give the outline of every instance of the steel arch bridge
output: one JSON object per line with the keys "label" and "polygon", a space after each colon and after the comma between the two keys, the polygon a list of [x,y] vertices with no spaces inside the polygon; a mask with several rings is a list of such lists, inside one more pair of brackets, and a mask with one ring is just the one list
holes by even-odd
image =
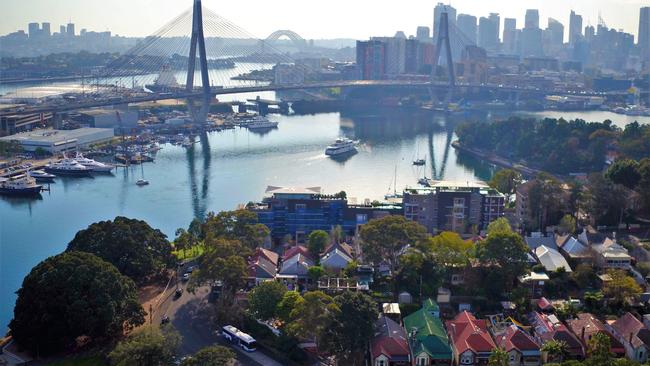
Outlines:
{"label": "steel arch bridge", "polygon": [[299,49],[304,49],[307,45],[307,41],[294,31],[288,30],[277,30],[269,35],[264,41],[277,41],[282,37],[286,37],[291,40],[295,47]]}

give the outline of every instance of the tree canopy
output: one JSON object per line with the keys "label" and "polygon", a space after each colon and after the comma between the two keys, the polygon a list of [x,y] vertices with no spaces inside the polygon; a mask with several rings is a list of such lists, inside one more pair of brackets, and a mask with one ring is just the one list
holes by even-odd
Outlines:
{"label": "tree canopy", "polygon": [[523,180],[522,174],[512,169],[502,169],[497,171],[489,182],[489,185],[493,188],[506,195],[508,198],[515,193],[517,186],[521,184]]}
{"label": "tree canopy", "polygon": [[150,366],[171,365],[173,361],[181,341],[181,336],[171,325],[167,324],[159,328],[149,326],[130,335],[118,344],[108,357],[112,366]]}
{"label": "tree canopy", "polygon": [[[516,277],[523,274],[527,267],[527,256],[528,248],[520,235],[510,231],[500,231],[489,235],[485,240],[479,242],[477,246],[477,258],[484,268],[494,276],[497,274],[502,277],[498,282],[508,290]],[[495,278],[491,277],[489,280],[494,283]]]}
{"label": "tree canopy", "polygon": [[307,292],[306,294],[296,302],[294,308],[290,315],[291,321],[287,327],[289,333],[295,336],[315,339],[317,345],[321,344],[325,336],[325,332],[332,324],[333,319],[340,311],[339,307],[332,297],[320,291]]}
{"label": "tree canopy", "polygon": [[200,350],[192,356],[184,360],[181,364],[181,366],[227,366],[231,365],[236,356],[235,352],[228,348],[223,346],[210,346]]}
{"label": "tree canopy", "polygon": [[33,268],[23,281],[22,287],[17,291],[18,297],[10,327],[15,340],[23,347],[41,355],[62,350],[71,344],[80,336],[87,336],[93,339],[115,336],[132,327],[144,323],[144,312],[137,299],[136,287],[133,281],[120,273],[113,265],[92,254],[72,251],[63,253],[45,260]]}
{"label": "tree canopy", "polygon": [[643,292],[642,288],[638,285],[634,279],[626,274],[625,271],[619,270],[610,270],[606,273],[611,277],[611,281],[606,281],[603,287],[603,293],[606,297],[610,298],[618,304],[621,305],[634,300]]}
{"label": "tree canopy", "polygon": [[120,272],[138,282],[142,282],[152,275],[156,274],[173,265],[175,261],[172,253],[172,247],[165,236],[161,231],[152,228],[144,221],[118,216],[112,221],[108,220],[91,224],[88,228],[79,231],[68,245],[66,251],[81,251],[94,254],[114,265]]}
{"label": "tree canopy", "polygon": [[398,253],[403,250],[406,245],[413,245],[419,241],[426,237],[426,228],[416,222],[408,220],[402,216],[390,215],[385,217],[371,220],[366,224],[361,226],[360,235],[362,242],[362,248],[365,259],[369,262],[379,263],[385,260],[390,263],[393,268],[395,268]]}
{"label": "tree canopy", "polygon": [[615,183],[620,184],[630,189],[634,189],[640,180],[641,176],[638,170],[639,165],[637,161],[630,159],[618,159],[608,169],[605,175],[608,179]]}
{"label": "tree canopy", "polygon": [[258,222],[257,213],[244,209],[232,211],[223,211],[216,214],[212,212],[208,214],[201,231],[204,236],[211,234],[215,237],[239,241],[245,246],[252,250],[262,245],[270,232],[266,226]]}
{"label": "tree canopy", "polygon": [[249,294],[249,309],[258,319],[266,320],[276,317],[278,305],[282,300],[287,290],[286,286],[279,282],[273,281],[265,281],[254,288]]}
{"label": "tree canopy", "polygon": [[322,230],[315,230],[310,233],[308,240],[307,247],[309,251],[313,258],[315,258],[317,262],[320,257],[320,253],[325,249],[330,240],[329,236],[327,232]]}

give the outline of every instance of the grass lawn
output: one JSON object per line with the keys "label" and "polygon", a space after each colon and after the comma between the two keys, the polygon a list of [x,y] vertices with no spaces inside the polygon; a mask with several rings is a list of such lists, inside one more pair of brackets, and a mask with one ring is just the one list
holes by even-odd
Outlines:
{"label": "grass lawn", "polygon": [[205,249],[203,244],[201,243],[191,248],[184,250],[173,251],[172,253],[176,256],[179,261],[183,261],[191,259],[196,257],[202,255]]}
{"label": "grass lawn", "polygon": [[60,361],[50,364],[50,366],[109,366],[102,357],[96,356],[87,356],[83,357],[79,357],[71,358],[66,360]]}

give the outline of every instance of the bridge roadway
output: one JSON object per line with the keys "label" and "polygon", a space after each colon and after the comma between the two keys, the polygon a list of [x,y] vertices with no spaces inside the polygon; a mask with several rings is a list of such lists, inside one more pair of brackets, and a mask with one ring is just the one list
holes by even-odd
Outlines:
{"label": "bridge roadway", "polygon": [[[255,86],[231,87],[226,88],[220,87],[212,87],[212,95],[221,95],[273,91],[309,89],[318,89],[340,87],[376,87],[380,86],[393,87],[416,87],[429,88],[437,90],[448,90],[449,84],[442,82],[435,82],[392,80],[345,80],[341,81],[320,82],[304,84],[261,85]],[[59,112],[121,104],[137,103],[161,100],[175,99],[202,98],[203,92],[197,88],[190,92],[186,91],[179,91],[172,93],[151,93],[143,96],[125,97],[113,97],[102,100],[94,100],[75,103],[57,104],[46,104],[30,107],[21,107],[17,109],[10,109],[1,111],[0,116],[21,115],[49,112]],[[487,84],[458,84],[454,87],[461,89],[478,89],[503,92],[518,93],[530,93],[544,95],[579,96],[594,96],[618,95],[622,93],[604,93],[552,90],[541,90],[537,88],[521,88],[517,87]]]}

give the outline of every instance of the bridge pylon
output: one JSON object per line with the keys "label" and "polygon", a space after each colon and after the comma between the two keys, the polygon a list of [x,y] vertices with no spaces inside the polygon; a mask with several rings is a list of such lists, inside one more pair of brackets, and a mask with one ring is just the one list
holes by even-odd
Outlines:
{"label": "bridge pylon", "polygon": [[446,103],[449,103],[453,94],[453,90],[455,87],[455,75],[450,42],[448,12],[442,12],[440,16],[440,23],[437,35],[437,40],[435,49],[431,74],[431,78],[432,84],[435,80],[438,62],[441,55],[442,49],[444,47],[446,56],[447,70],[449,85],[449,90]]}
{"label": "bridge pylon", "polygon": [[195,123],[202,124],[206,122],[212,96],[208,70],[208,66],[203,27],[203,21],[201,0],[194,0],[193,13],[192,29],[189,54],[187,80],[186,81],[186,91],[192,92],[194,88],[194,81],[197,53],[198,47],[198,53],[202,84],[202,89],[203,93],[200,107],[198,107],[193,103],[196,101],[190,98],[187,102],[189,110]]}

